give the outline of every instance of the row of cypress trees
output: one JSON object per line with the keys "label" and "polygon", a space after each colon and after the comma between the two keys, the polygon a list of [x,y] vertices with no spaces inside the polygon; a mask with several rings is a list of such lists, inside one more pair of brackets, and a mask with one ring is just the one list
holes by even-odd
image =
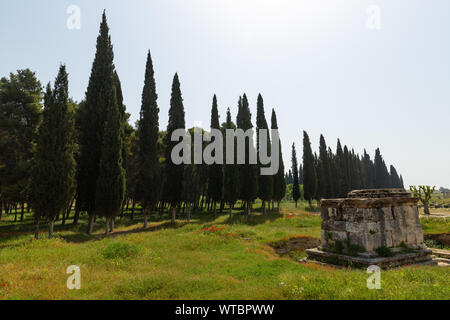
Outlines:
{"label": "row of cypress trees", "polygon": [[404,188],[403,177],[399,176],[395,167],[391,165],[389,171],[378,147],[376,150],[375,157],[373,161],[364,149],[363,156],[356,154],[352,148],[351,152],[347,146],[342,147],[340,140],[338,140],[335,154],[327,145],[323,135],[320,136],[319,154],[313,152],[311,148],[311,143],[308,135],[305,130],[303,133],[303,164],[298,167],[295,143],[292,147],[292,167],[286,175],[286,180],[288,184],[293,184],[293,199],[297,202],[301,197],[299,185],[303,185],[304,199],[308,200],[311,206],[313,199],[334,198],[345,197],[349,191],[359,189]]}

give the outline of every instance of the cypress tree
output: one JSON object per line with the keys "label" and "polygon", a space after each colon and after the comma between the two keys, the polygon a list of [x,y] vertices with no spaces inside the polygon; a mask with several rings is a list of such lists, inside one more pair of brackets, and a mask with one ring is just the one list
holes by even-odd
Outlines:
{"label": "cypress tree", "polygon": [[[253,202],[257,197],[258,193],[258,169],[257,164],[250,164],[250,152],[255,152],[253,139],[245,138],[245,164],[239,165],[240,169],[241,199],[246,203],[248,215],[251,211]],[[245,132],[248,130],[253,128],[251,121],[251,114],[248,101],[246,94],[245,93],[240,101],[239,111],[237,121],[237,127]]]}
{"label": "cypress tree", "polygon": [[116,86],[113,86],[110,95],[111,99],[108,108],[107,121],[105,125],[104,134],[101,151],[98,179],[96,186],[96,214],[106,218],[105,234],[109,235],[110,229],[112,232],[114,219],[120,211],[125,195],[125,171],[122,158],[123,145],[122,124],[116,90]]}
{"label": "cypress tree", "polygon": [[336,198],[339,197],[339,174],[337,158],[333,153],[330,147],[328,147],[328,153],[327,151],[329,161],[330,163],[331,179],[332,183],[332,192],[333,190],[332,198]]}
{"label": "cypress tree", "polygon": [[379,147],[378,149],[377,147],[374,161],[375,171],[375,187],[378,188],[388,188],[389,186],[389,174],[385,163],[383,159]]}
{"label": "cypress tree", "polygon": [[375,169],[374,164],[371,159],[369,155],[367,153],[365,149],[362,161],[362,165],[363,187],[367,189],[371,189],[375,188]]}
{"label": "cypress tree", "polygon": [[[222,201],[223,181],[223,168],[221,164],[214,164],[208,167],[208,192],[213,202],[214,209],[214,214],[216,213],[216,209],[217,201]],[[220,128],[219,115],[218,111],[217,98],[214,94],[211,113],[211,129],[215,129],[219,130]],[[213,152],[212,156],[215,156]]]}
{"label": "cypress tree", "polygon": [[402,188],[402,184],[397,172],[394,166],[392,164],[390,167],[390,187],[393,188]]}
{"label": "cypress tree", "polygon": [[50,221],[49,235],[50,240],[53,236],[53,231],[54,221],[57,215],[67,208],[73,195],[75,188],[75,178],[74,141],[75,135],[73,110],[69,107],[68,86],[68,77],[65,66],[61,65],[52,91],[48,83],[45,99],[43,117],[43,121],[39,129],[37,146],[31,178],[31,188],[30,201],[35,215],[36,227],[35,238],[38,239],[40,217],[45,216]]}
{"label": "cypress tree", "polygon": [[350,191],[351,189],[351,184],[352,184],[351,180],[350,167],[350,154],[347,146],[345,144],[344,149],[344,154],[343,152],[344,157],[343,159],[344,176],[345,184],[346,188],[344,192],[346,196]]}
{"label": "cypress tree", "polygon": [[[267,147],[267,155],[270,156],[271,154],[271,146],[270,137],[268,131],[268,125],[265,117],[264,104],[261,94],[259,94],[257,101],[257,118],[256,122],[257,128],[257,141],[258,163],[259,167],[265,167],[260,163],[259,154],[260,150],[263,143],[265,143]],[[258,191],[259,197],[262,201],[263,214],[267,213],[266,212],[266,203],[272,200],[273,194],[273,176],[261,175],[258,180]],[[267,131],[267,137],[266,141],[261,141],[259,132],[260,128]],[[284,172],[284,168],[282,172]]]}
{"label": "cypress tree", "polygon": [[298,173],[299,171],[299,184],[302,185],[303,185],[303,166],[301,163],[300,165]]}
{"label": "cypress tree", "polygon": [[295,143],[293,143],[292,148],[292,166],[293,186],[292,193],[293,199],[295,202],[296,207],[297,207],[297,203],[300,198],[299,176],[298,171],[298,163],[296,154]]}
{"label": "cypress tree", "polygon": [[323,135],[320,136],[319,159],[323,171],[324,187],[324,188],[322,192],[322,196],[325,198],[330,198],[332,197],[334,193],[332,181],[331,166],[329,157],[328,153],[328,149]]}
{"label": "cypress tree", "polygon": [[305,130],[303,133],[303,167],[304,191],[305,199],[309,201],[310,208],[312,206],[312,199],[315,198],[317,190],[317,175],[314,163],[314,156],[312,152],[310,140],[308,135]]}
{"label": "cypress tree", "polygon": [[147,218],[149,209],[154,208],[160,199],[161,189],[161,178],[158,151],[159,123],[159,109],[157,103],[157,97],[153,65],[151,55],[149,50],[147,57],[144,86],[142,94],[142,101],[140,115],[140,119],[138,125],[139,149],[138,160],[138,169],[139,171],[136,194],[142,206],[144,214],[144,228],[147,228]]}
{"label": "cypress tree", "polygon": [[289,184],[293,184],[293,176],[292,171],[293,170],[289,169],[289,175],[288,173],[289,179]]}
{"label": "cypress tree", "polygon": [[175,141],[171,141],[171,137],[174,131],[178,129],[185,129],[185,115],[182,96],[178,74],[176,73],[173,80],[169,114],[169,120],[167,128],[167,134],[165,138],[166,151],[165,154],[165,173],[166,177],[165,181],[164,190],[165,200],[171,205],[172,217],[172,223],[175,223],[176,213],[176,208],[181,201],[182,189],[182,183],[184,171],[184,164],[176,165],[171,161],[171,155],[172,149],[179,143]]}
{"label": "cypress tree", "polygon": [[[281,142],[280,140],[279,153],[279,169],[277,173],[273,177],[273,200],[277,202],[277,210],[279,215],[281,213],[281,209],[280,205],[281,201],[285,196],[286,192],[286,181],[284,173],[285,168],[282,153],[282,149]],[[271,129],[278,129],[277,119],[276,114],[274,109],[272,109],[271,124]],[[273,136],[272,139],[273,142]]]}
{"label": "cypress tree", "polygon": [[[237,164],[237,151],[236,138],[233,137],[234,141],[233,143],[234,147],[234,164],[224,164],[223,196],[224,200],[229,206],[229,210],[230,220],[232,217],[232,211],[235,204],[239,197],[240,193],[239,168]],[[232,122],[230,109],[228,107],[226,122],[224,128],[231,130],[231,129],[235,130],[236,126]]]}
{"label": "cypress tree", "polygon": [[[77,206],[80,210],[89,212],[89,219],[88,234],[92,234],[93,223],[96,210],[96,194],[100,165],[104,136],[105,124],[110,112],[109,108],[114,107],[117,102],[117,90],[112,90],[116,81],[113,60],[114,56],[105,13],[103,11],[102,21],[100,25],[100,32],[98,37],[95,58],[93,63],[88,87],[86,93],[86,101],[83,108],[82,117],[80,125],[81,132],[79,141],[81,152],[78,175]],[[111,95],[116,94],[116,99]]]}
{"label": "cypress tree", "polygon": [[[182,193],[182,198],[185,203],[188,207],[187,218],[187,222],[190,222],[191,213],[194,206],[199,200],[201,191],[201,171],[202,165],[194,164],[194,154],[192,151],[191,156],[191,164],[186,164],[184,165]],[[198,128],[193,128],[188,131],[191,138],[191,150],[195,149],[194,148],[194,136],[195,130],[201,130]]]}
{"label": "cypress tree", "polygon": [[338,178],[337,182],[338,192],[338,196],[341,197],[346,197],[349,189],[348,175],[346,162],[346,158],[343,151],[340,140],[338,139],[337,145],[336,158],[336,162]]}

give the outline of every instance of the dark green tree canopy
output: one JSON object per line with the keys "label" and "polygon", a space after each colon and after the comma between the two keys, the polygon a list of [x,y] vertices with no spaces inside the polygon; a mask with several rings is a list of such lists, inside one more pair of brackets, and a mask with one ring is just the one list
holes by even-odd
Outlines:
{"label": "dark green tree canopy", "polygon": [[138,123],[139,153],[138,157],[139,171],[137,189],[137,197],[144,207],[153,206],[159,201],[161,192],[161,175],[159,162],[158,149],[159,125],[159,109],[157,103],[157,99],[156,86],[154,76],[154,71],[150,51],[148,53],[145,74],[145,80],[142,95],[142,101],[140,115],[140,119]]}

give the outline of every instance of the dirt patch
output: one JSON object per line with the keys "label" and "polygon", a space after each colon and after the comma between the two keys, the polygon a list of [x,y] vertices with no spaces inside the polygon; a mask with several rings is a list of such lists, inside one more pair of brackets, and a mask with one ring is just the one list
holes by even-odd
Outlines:
{"label": "dirt patch", "polygon": [[424,239],[427,240],[431,240],[441,245],[446,246],[450,246],[450,233],[444,233],[440,234],[430,234],[424,235]]}
{"label": "dirt patch", "polygon": [[284,255],[289,253],[293,251],[304,251],[307,249],[315,248],[321,245],[321,240],[319,239],[306,236],[300,236],[285,240],[281,240],[270,244],[274,249],[276,253],[280,255]]}

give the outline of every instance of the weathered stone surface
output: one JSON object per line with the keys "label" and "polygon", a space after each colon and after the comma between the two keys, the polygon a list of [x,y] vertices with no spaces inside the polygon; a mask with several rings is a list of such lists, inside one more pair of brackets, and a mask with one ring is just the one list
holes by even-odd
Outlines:
{"label": "weathered stone surface", "polygon": [[372,252],[381,247],[393,248],[407,246],[413,248],[423,248],[423,235],[417,205],[417,199],[411,197],[409,193],[402,189],[385,189],[381,190],[357,190],[349,193],[349,198],[322,200],[322,249],[336,250],[336,245],[340,242],[339,247],[344,247],[344,251],[352,246],[353,252],[357,247],[367,252]]}
{"label": "weathered stone surface", "polygon": [[365,254],[363,253],[358,254],[358,257],[353,257],[341,254],[333,253],[317,249],[307,249],[306,252],[309,257],[307,261],[310,259],[328,264],[336,265],[340,266],[345,265],[349,266],[366,268],[372,265],[376,265],[383,269],[393,268],[406,265],[430,264],[437,265],[437,263],[431,258],[432,251],[428,249],[421,249],[414,253],[398,254],[392,257],[377,257],[371,252]]}

